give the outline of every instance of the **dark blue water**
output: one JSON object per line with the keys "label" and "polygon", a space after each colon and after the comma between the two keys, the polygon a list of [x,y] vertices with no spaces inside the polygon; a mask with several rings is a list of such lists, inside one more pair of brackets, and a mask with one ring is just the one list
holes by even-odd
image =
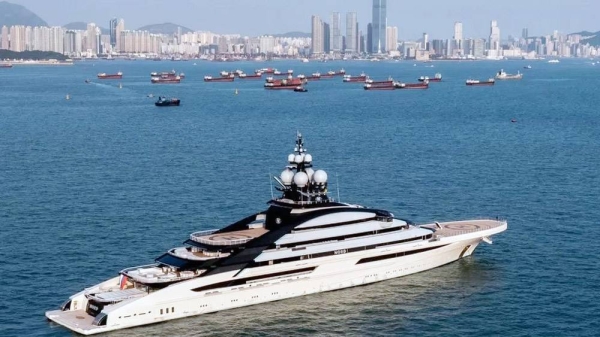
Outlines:
{"label": "dark blue water", "polygon": [[[338,179],[340,200],[391,210],[398,216],[422,222],[501,216],[509,221],[509,230],[495,237],[493,246],[481,245],[473,256],[431,271],[368,286],[298,298],[112,333],[109,336],[222,335],[267,336],[295,335],[404,336],[597,336],[599,303],[600,138],[600,69],[583,60],[566,60],[557,65],[534,61],[530,70],[523,69],[525,61],[489,62],[439,62],[432,68],[410,62],[270,63],[235,63],[124,61],[85,61],[70,67],[16,67],[0,71],[0,336],[70,336],[70,331],[45,321],[44,311],[57,308],[68,296],[111,276],[126,267],[148,263],[171,247],[179,246],[191,231],[219,227],[266,207],[265,203],[270,197],[269,174],[279,174],[293,146],[297,129],[302,132],[317,167],[327,170],[334,187]],[[261,81],[204,84],[202,76],[239,68],[247,72],[267,66],[309,74],[343,67],[352,74],[364,71],[373,77],[414,82],[418,76],[442,72],[445,82],[431,84],[430,90],[364,91],[360,84],[343,84],[340,78],[309,83],[307,93],[265,91]],[[509,72],[526,71],[523,81],[498,82],[494,87],[465,87],[467,77],[487,79],[502,67]],[[186,72],[187,77],[180,85],[151,85],[149,72],[173,70]],[[177,96],[183,101],[179,108],[156,108],[147,94]],[[97,72],[124,72],[123,80],[95,80]]]}

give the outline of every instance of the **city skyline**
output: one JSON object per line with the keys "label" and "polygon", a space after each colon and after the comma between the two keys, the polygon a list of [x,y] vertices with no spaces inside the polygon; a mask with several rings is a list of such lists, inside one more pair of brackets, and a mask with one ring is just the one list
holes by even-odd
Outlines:
{"label": "city skyline", "polygon": [[[311,32],[310,22],[306,19],[317,14],[327,22],[332,12],[356,12],[360,31],[366,32],[371,16],[372,2],[356,0],[307,0],[299,2],[268,0],[249,2],[238,0],[222,0],[216,2],[185,0],[131,0],[125,1],[111,0],[95,1],[61,0],[61,6],[46,0],[13,0],[12,3],[22,5],[39,15],[52,26],[61,25],[77,21],[91,22],[108,29],[110,20],[115,17],[124,18],[130,28],[136,28],[149,24],[171,22],[196,30],[207,30],[224,34],[238,34],[254,36],[292,31]],[[457,0],[450,3],[439,1],[424,3],[407,3],[400,1],[388,1],[387,6],[387,26],[398,26],[398,38],[402,40],[419,39],[425,31],[430,37],[451,38],[455,22],[462,22],[464,26],[463,38],[489,38],[490,20],[501,22],[503,40],[510,35],[519,37],[523,28],[527,27],[530,36],[541,35],[556,30],[566,33],[572,33],[584,30],[595,31],[600,29],[594,13],[600,10],[600,4],[587,0],[573,0],[569,2],[554,0],[546,1],[543,6],[511,0],[495,3],[482,4],[476,0]],[[293,15],[281,15],[293,10]],[[255,20],[256,16],[267,20]]]}

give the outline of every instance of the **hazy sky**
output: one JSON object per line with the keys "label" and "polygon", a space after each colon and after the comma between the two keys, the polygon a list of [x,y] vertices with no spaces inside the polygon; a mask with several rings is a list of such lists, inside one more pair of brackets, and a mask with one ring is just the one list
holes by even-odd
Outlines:
{"label": "hazy sky", "polygon": [[[207,30],[219,33],[239,33],[252,36],[261,34],[294,31],[310,32],[311,15],[316,14],[328,22],[331,11],[348,12],[357,11],[360,29],[366,32],[366,24],[371,21],[371,0],[82,0],[8,0],[27,7],[52,25],[61,25],[76,21],[94,22],[106,28],[111,17],[124,17],[127,29],[136,29],[147,24],[171,22],[197,30]],[[503,39],[509,35],[520,36],[522,28],[528,27],[530,36],[550,34],[554,29],[567,33],[583,30],[600,31],[600,0],[422,0],[418,1],[388,0],[388,25],[398,26],[400,39],[418,39],[424,31],[432,38],[452,38],[454,21],[463,21],[464,37],[489,37],[489,20],[497,19]],[[345,24],[345,15],[341,19]]]}

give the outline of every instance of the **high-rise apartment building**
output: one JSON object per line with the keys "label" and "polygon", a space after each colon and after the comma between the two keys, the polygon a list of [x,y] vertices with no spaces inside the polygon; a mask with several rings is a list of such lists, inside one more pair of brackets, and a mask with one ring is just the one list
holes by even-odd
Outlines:
{"label": "high-rise apartment building", "polygon": [[386,27],[386,43],[387,51],[392,52],[392,51],[396,51],[398,48],[398,28],[394,26],[390,26]]}
{"label": "high-rise apartment building", "polygon": [[328,23],[324,22],[323,23],[323,30],[322,28],[323,34],[323,46],[324,44],[323,52],[328,55],[331,51],[330,25]]}
{"label": "high-rise apartment building", "polygon": [[371,48],[373,53],[382,53],[387,50],[386,45],[387,12],[387,0],[373,0],[372,11],[372,44]]}
{"label": "high-rise apartment building", "polygon": [[342,50],[342,45],[341,22],[341,14],[338,12],[334,12],[331,14],[330,31],[330,47],[332,52],[336,53],[340,53]]}
{"label": "high-rise apartment building", "polygon": [[1,38],[0,45],[0,49],[3,49],[8,50],[9,48],[9,30],[7,26],[3,26],[1,30],[0,40]]}
{"label": "high-rise apartment building", "polygon": [[462,51],[464,47],[463,44],[463,26],[462,22],[455,22],[454,27],[454,37],[453,35],[455,49],[461,51]]}
{"label": "high-rise apartment building", "polygon": [[357,16],[356,12],[348,12],[346,15],[346,44],[345,53],[358,53],[358,33]]}
{"label": "high-rise apartment building", "polygon": [[323,31],[323,23],[319,16],[312,15],[311,34],[311,53],[314,55],[323,54],[324,50],[324,46],[323,39],[324,36]]}

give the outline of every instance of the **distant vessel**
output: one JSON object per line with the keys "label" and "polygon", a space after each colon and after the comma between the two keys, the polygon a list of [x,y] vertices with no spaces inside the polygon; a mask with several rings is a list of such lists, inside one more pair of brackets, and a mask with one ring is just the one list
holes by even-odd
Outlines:
{"label": "distant vessel", "polygon": [[524,69],[532,69],[531,65],[526,65],[528,66],[524,66]]}
{"label": "distant vessel", "polygon": [[262,77],[262,73],[249,74],[243,73],[241,73],[237,76],[241,79],[261,79]]}
{"label": "distant vessel", "polygon": [[70,100],[70,96],[68,93],[65,98],[66,100]]}
{"label": "distant vessel", "polygon": [[302,86],[298,86],[294,88],[294,91],[297,92],[306,92],[309,90]]}
{"label": "distant vessel", "polygon": [[392,90],[396,89],[394,82],[375,82],[373,83],[367,83],[363,86],[364,90]]}
{"label": "distant vessel", "polygon": [[122,72],[118,72],[115,74],[99,73],[97,76],[98,79],[122,79]]}
{"label": "distant vessel", "polygon": [[303,58],[301,61],[304,63],[308,63],[309,61],[309,59],[307,58]]}
{"label": "distant vessel", "polygon": [[418,81],[423,82],[427,80],[427,81],[432,82],[441,82],[442,80],[442,76],[440,73],[436,73],[433,78],[432,78],[425,76],[421,76],[418,80]]}
{"label": "distant vessel", "polygon": [[466,85],[469,86],[490,86],[495,84],[495,79],[491,78],[490,79],[482,81],[483,80],[477,80],[469,79],[466,81]]}
{"label": "distant vessel", "polygon": [[228,75],[230,76],[224,77],[219,77],[205,76],[204,79],[205,82],[233,82],[235,78],[236,77],[232,74]]}
{"label": "distant vessel", "polygon": [[561,62],[557,59],[551,59],[553,60],[549,60],[548,63],[557,63]]}
{"label": "distant vessel", "polygon": [[496,75],[495,78],[500,80],[521,79],[523,76],[524,75],[519,72],[516,74],[510,74],[506,73],[502,68]]}
{"label": "distant vessel", "polygon": [[273,90],[286,89],[292,90],[299,86],[301,86],[307,82],[306,80],[298,79],[285,79],[283,80],[275,80],[268,82],[264,84],[264,88]]}
{"label": "distant vessel", "polygon": [[366,79],[365,82],[367,84],[378,86],[378,85],[383,86],[388,85],[393,86],[394,82],[394,81],[390,76],[387,80],[377,81],[375,81],[369,78]]}
{"label": "distant vessel", "polygon": [[419,83],[404,83],[398,82],[394,83],[394,87],[397,89],[428,89],[429,85],[429,80],[428,82],[427,80]]}
{"label": "distant vessel", "polygon": [[318,72],[314,73],[312,73],[310,77],[309,75],[307,78],[309,80],[320,80],[321,76],[322,75]]}
{"label": "distant vessel", "polygon": [[168,98],[161,96],[160,95],[158,99],[155,103],[155,106],[179,106],[180,104],[180,99],[174,98]]}
{"label": "distant vessel", "polygon": [[343,82],[349,83],[360,82],[365,82],[367,79],[368,78],[366,74],[362,73],[358,76],[344,75]]}
{"label": "distant vessel", "polygon": [[12,64],[8,63],[2,63],[4,64],[0,64],[0,68],[12,68],[13,66]]}
{"label": "distant vessel", "polygon": [[152,77],[151,79],[151,83],[180,83],[181,80],[179,76],[175,76],[177,77]]}

